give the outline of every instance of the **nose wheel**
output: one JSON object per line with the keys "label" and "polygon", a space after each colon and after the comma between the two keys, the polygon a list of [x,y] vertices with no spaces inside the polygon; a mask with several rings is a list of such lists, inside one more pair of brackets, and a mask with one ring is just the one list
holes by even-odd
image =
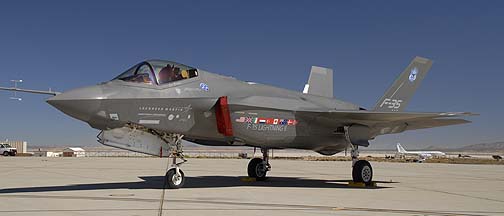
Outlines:
{"label": "nose wheel", "polygon": [[185,177],[184,173],[181,169],[177,168],[172,168],[166,172],[166,181],[167,179],[168,188],[173,189],[177,189],[182,188],[185,182]]}
{"label": "nose wheel", "polygon": [[263,154],[263,158],[254,158],[249,162],[247,172],[248,170],[248,176],[252,178],[254,178],[259,181],[263,181],[267,179],[266,174],[267,176],[267,172],[271,170],[271,166],[269,163],[269,153],[268,155],[269,150],[267,149],[260,149]]}

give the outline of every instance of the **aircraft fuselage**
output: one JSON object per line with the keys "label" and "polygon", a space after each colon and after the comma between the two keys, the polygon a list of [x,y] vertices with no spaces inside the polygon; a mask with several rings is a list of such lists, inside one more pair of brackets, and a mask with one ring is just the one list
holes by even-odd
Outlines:
{"label": "aircraft fuselage", "polygon": [[[320,124],[320,119],[313,115],[300,115],[297,111],[330,109],[339,110],[359,110],[359,106],[334,99],[311,95],[261,84],[245,82],[199,70],[199,76],[162,85],[156,85],[115,80],[94,86],[72,90],[51,98],[47,102],[73,117],[86,122],[92,127],[101,130],[105,130],[123,127],[130,123],[136,124],[164,132],[184,134],[184,139],[205,145],[246,145],[267,148],[293,148],[314,150],[326,154],[333,154],[344,150],[348,146],[343,133],[335,133],[334,128],[327,128]],[[232,132],[226,134],[219,130],[219,119],[218,108],[219,100],[225,95],[229,115],[226,129]]]}

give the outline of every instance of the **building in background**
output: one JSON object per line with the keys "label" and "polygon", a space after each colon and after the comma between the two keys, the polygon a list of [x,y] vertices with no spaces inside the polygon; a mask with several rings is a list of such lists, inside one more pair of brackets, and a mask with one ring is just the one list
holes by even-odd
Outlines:
{"label": "building in background", "polygon": [[44,151],[40,151],[40,150],[38,151],[34,151],[33,154],[34,157],[61,157],[63,153],[61,152]]}
{"label": "building in background", "polygon": [[63,150],[63,157],[85,157],[85,150],[81,148],[77,147],[68,147]]}

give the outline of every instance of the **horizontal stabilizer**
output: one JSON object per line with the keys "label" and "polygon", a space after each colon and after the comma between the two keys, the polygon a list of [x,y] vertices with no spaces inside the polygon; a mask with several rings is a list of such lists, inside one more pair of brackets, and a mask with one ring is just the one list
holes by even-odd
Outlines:
{"label": "horizontal stabilizer", "polygon": [[332,98],[333,96],[333,71],[332,69],[315,66],[312,66],[311,71],[308,82],[304,88],[303,93],[308,94],[315,95]]}

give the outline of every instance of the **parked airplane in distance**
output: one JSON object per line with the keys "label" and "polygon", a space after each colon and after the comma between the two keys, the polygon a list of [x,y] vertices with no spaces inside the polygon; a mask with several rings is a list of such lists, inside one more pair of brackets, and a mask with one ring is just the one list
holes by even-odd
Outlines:
{"label": "parked airplane in distance", "polygon": [[420,162],[424,161],[426,159],[433,157],[437,157],[446,156],[446,153],[439,151],[407,151],[402,147],[400,143],[397,143],[397,148],[398,154],[405,156],[408,155],[418,156]]}

